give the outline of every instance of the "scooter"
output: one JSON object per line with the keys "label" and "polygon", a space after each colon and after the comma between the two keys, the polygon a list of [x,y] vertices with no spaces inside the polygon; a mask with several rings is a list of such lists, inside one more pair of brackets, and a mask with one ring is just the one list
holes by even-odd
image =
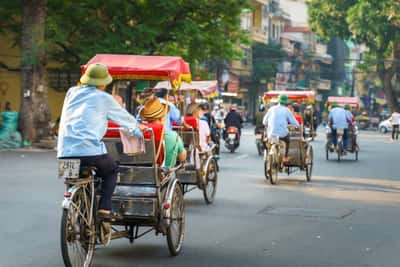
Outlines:
{"label": "scooter", "polygon": [[232,154],[239,146],[239,129],[231,126],[226,129],[225,140],[225,146]]}

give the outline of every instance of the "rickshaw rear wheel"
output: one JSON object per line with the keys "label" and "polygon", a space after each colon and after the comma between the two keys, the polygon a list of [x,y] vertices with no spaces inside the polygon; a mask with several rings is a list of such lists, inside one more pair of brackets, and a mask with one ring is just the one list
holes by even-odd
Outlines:
{"label": "rickshaw rear wheel", "polygon": [[176,185],[173,190],[174,190],[171,202],[170,212],[171,216],[171,222],[167,229],[167,242],[169,251],[171,256],[177,256],[180,252],[182,247],[184,236],[185,221],[184,206],[184,200],[182,191],[180,186]]}
{"label": "rickshaw rear wheel", "polygon": [[329,160],[329,150],[328,143],[325,147],[326,156],[326,160]]}
{"label": "rickshaw rear wheel", "polygon": [[96,237],[94,218],[92,218],[92,224],[88,225],[90,207],[88,207],[90,200],[89,195],[84,193],[84,189],[80,188],[73,196],[71,201],[72,203],[69,209],[63,209],[61,220],[61,248],[63,260],[66,267],[76,267],[81,266],[88,267],[91,265],[94,253]]}
{"label": "rickshaw rear wheel", "polygon": [[206,175],[205,180],[206,178],[206,184],[204,185],[203,192],[204,197],[206,204],[212,204],[214,200],[216,192],[217,182],[218,178],[217,167],[216,159],[212,158],[209,163],[207,167]]}
{"label": "rickshaw rear wheel", "polygon": [[355,146],[355,160],[358,161],[358,158],[359,148],[357,144]]}
{"label": "rickshaw rear wheel", "polygon": [[313,161],[313,147],[308,145],[307,150],[305,162],[306,168],[306,178],[308,182],[310,182],[312,177]]}

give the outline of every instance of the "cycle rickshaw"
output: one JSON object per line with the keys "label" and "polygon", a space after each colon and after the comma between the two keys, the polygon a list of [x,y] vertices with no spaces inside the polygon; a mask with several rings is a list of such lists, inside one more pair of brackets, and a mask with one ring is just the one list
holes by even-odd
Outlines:
{"label": "cycle rickshaw", "polygon": [[[309,141],[311,138],[304,139],[302,126],[299,128],[289,126],[290,143],[289,144],[288,162],[283,162],[283,158],[286,145],[283,141],[279,140],[279,137],[264,138],[264,147],[266,148],[264,151],[264,172],[266,179],[270,181],[271,184],[276,184],[278,180],[278,173],[285,173],[288,175],[300,170],[305,172],[306,180],[311,182],[313,165],[313,148]],[[271,91],[265,93],[263,99],[265,103],[269,103],[272,99],[276,99],[282,94],[287,95],[289,100],[297,103],[304,108],[305,105],[313,104],[315,100],[315,93],[312,91]],[[266,129],[264,135],[266,137]]]}
{"label": "cycle rickshaw", "polygon": [[[326,132],[327,140],[325,146],[326,160],[329,160],[329,154],[336,152],[339,163],[344,155],[345,149],[344,150],[343,140],[345,132],[344,129],[336,129],[337,135],[337,143],[336,148],[333,144],[332,133],[332,129],[327,124],[326,128]],[[360,150],[357,138],[358,134],[358,127],[352,122],[350,124],[347,132],[348,144],[346,151],[347,152],[354,154],[355,160],[358,160],[359,149]],[[359,109],[360,102],[358,97],[341,97],[331,96],[327,98],[326,107],[329,108],[333,103],[337,103],[339,106],[343,107],[347,105],[354,109]]]}
{"label": "cycle rickshaw", "polygon": [[[186,193],[191,191],[197,188],[203,191],[204,200],[208,204],[213,203],[215,197],[217,185],[219,167],[215,155],[215,144],[210,147],[207,151],[202,151],[199,147],[199,129],[197,119],[193,117],[184,117],[183,125],[175,125],[174,130],[178,132],[182,139],[188,154],[189,155],[187,161],[182,169],[177,171],[177,176],[182,186],[183,192]],[[190,84],[182,84],[179,91],[192,90],[199,91],[202,97],[209,97],[217,92],[217,81],[194,81]],[[171,89],[171,84],[167,82],[159,82],[155,88],[164,88]]]}
{"label": "cycle rickshaw", "polygon": [[[98,188],[101,183],[100,179],[96,177],[94,168],[80,168],[80,160],[59,160],[60,177],[65,178],[66,190],[62,206],[63,210],[61,225],[61,247],[63,259],[66,266],[71,267],[90,266],[94,253],[96,245],[109,243],[110,239],[126,238],[131,242],[153,231],[156,235],[161,234],[166,236],[169,251],[172,256],[178,255],[182,247],[185,223],[183,194],[181,185],[175,174],[179,167],[168,169],[162,167],[158,152],[163,142],[162,131],[163,126],[148,125],[148,129],[144,132],[146,153],[137,155],[124,155],[119,135],[119,128],[111,128],[103,139],[108,151],[119,164],[119,170],[116,187],[112,199],[112,209],[116,214],[110,222],[105,223],[96,219],[97,210]],[[114,80],[142,79],[147,80],[168,80],[177,85],[183,80],[190,81],[190,73],[188,64],[179,57],[119,55],[97,55],[81,68],[83,73],[89,64],[101,63],[107,66]]]}
{"label": "cycle rickshaw", "polygon": [[316,126],[314,112],[311,105],[315,103],[315,91],[270,91],[265,93],[263,99],[266,104],[275,98],[278,98],[280,94],[286,94],[291,102],[296,102],[301,108],[300,113],[303,114],[303,119],[304,123],[303,127],[304,133],[304,137],[310,140],[314,140],[316,133],[315,124]]}

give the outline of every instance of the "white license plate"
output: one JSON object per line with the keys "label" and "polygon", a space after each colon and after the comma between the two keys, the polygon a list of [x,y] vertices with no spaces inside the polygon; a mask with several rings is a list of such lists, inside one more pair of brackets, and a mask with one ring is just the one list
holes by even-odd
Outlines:
{"label": "white license plate", "polygon": [[256,134],[255,137],[257,139],[261,139],[262,135],[260,134]]}
{"label": "white license plate", "polygon": [[58,177],[64,179],[75,179],[79,178],[80,163],[80,159],[59,159],[58,162]]}
{"label": "white license plate", "polygon": [[236,134],[228,134],[228,136],[231,140],[232,139],[236,138]]}

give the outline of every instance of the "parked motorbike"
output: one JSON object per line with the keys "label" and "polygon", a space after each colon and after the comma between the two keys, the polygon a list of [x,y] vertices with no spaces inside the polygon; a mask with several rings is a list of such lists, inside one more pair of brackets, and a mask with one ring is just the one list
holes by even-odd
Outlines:
{"label": "parked motorbike", "polygon": [[260,156],[263,155],[264,149],[265,149],[263,139],[264,131],[264,127],[260,126],[259,126],[255,128],[255,133],[256,145],[258,153]]}
{"label": "parked motorbike", "polygon": [[240,137],[239,133],[239,129],[231,126],[226,129],[225,140],[225,147],[232,153],[239,147]]}

